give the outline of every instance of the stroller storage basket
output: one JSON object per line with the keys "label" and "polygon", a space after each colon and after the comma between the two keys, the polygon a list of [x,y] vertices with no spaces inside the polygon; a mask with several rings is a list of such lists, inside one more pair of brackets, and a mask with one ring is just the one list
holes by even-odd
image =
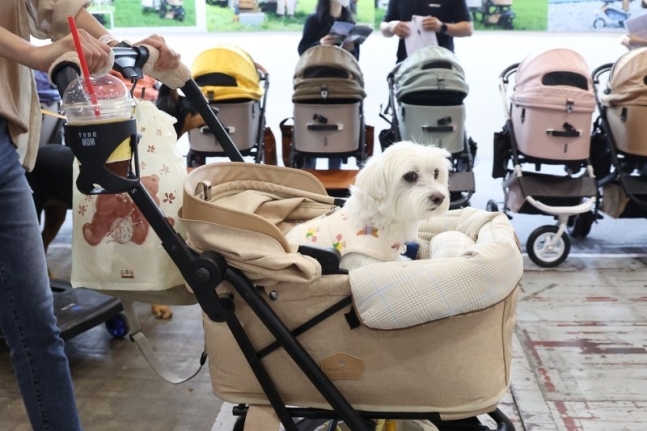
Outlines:
{"label": "stroller storage basket", "polygon": [[360,123],[361,101],[343,104],[299,103],[294,103],[294,133],[293,140],[295,149],[300,152],[307,153],[340,153],[356,151],[360,144]]}
{"label": "stroller storage basket", "polygon": [[[514,230],[505,216],[467,208],[432,220],[420,230],[421,260],[410,262],[404,267],[397,261],[352,270],[349,274],[321,275],[321,269],[308,258],[294,251],[297,247],[287,242],[284,233],[301,220],[309,220],[328,211],[333,206],[329,197],[317,195],[323,188],[313,176],[304,171],[260,165],[251,170],[245,164],[218,163],[197,168],[187,177],[181,219],[188,231],[190,245],[199,251],[216,250],[259,285],[273,310],[292,331],[336,304],[340,307],[299,336],[299,341],[355,408],[376,411],[439,412],[444,419],[465,418],[493,410],[508,388],[510,372],[510,346],[515,313],[517,288],[523,266]],[[237,316],[276,384],[286,403],[303,407],[327,408],[326,401],[301,374],[283,350],[271,348],[272,336],[231,287],[224,283],[217,290],[221,296],[232,293]],[[235,403],[267,404],[268,400],[226,327],[204,320],[213,390],[221,399]],[[383,293],[385,301],[371,302],[371,276],[395,287],[402,276],[428,294],[456,290],[450,297],[420,300],[402,290]],[[436,238],[445,231],[452,235],[460,235],[473,245],[468,253],[437,259],[425,259],[448,251]],[[428,265],[439,285],[435,288],[407,277]],[[470,288],[482,292],[474,298],[476,305],[461,309]],[[396,322],[383,306],[385,302],[396,309],[408,310]],[[432,312],[413,313],[410,309],[422,307],[436,309]],[[346,317],[354,311],[357,317],[357,326]],[[483,292],[495,286],[492,299]],[[504,277],[500,272],[501,264],[509,270]],[[446,309],[446,299],[458,307]],[[413,315],[427,315],[421,321]]]}
{"label": "stroller storage basket", "polygon": [[[242,152],[252,149],[256,143],[259,132],[261,111],[260,101],[248,100],[250,101],[235,103],[211,103],[210,105],[218,111],[218,117],[230,136],[237,148]],[[199,128],[189,131],[189,138],[191,149],[202,152],[224,152],[215,137],[210,131],[207,125]]]}
{"label": "stroller storage basket", "polygon": [[515,90],[511,98],[511,116],[518,150],[527,156],[545,160],[566,161],[586,160],[589,156],[592,117],[595,107],[595,96],[587,64],[578,53],[565,49],[550,49],[535,53],[527,57],[518,67]]}
{"label": "stroller storage basket", "polygon": [[510,176],[506,183],[510,190],[507,196],[506,206],[513,212],[529,214],[547,214],[525,200],[530,195],[536,200],[555,209],[569,207],[577,207],[584,199],[597,195],[595,178],[585,176],[572,178],[534,172],[524,172],[522,176]]}

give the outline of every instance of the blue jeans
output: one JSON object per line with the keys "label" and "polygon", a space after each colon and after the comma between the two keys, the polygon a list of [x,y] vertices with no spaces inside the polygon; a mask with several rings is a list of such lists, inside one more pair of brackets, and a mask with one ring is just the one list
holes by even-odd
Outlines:
{"label": "blue jeans", "polygon": [[9,347],[11,359],[31,425],[34,430],[73,431],[81,429],[68,362],[54,313],[52,292],[49,283],[46,258],[34,204],[24,170],[19,161],[18,154],[8,135],[5,120],[0,117],[0,324],[0,329]]}

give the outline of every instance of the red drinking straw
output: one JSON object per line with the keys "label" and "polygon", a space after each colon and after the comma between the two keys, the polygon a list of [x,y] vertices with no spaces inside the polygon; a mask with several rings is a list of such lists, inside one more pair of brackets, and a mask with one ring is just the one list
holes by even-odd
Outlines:
{"label": "red drinking straw", "polygon": [[80,62],[81,67],[88,89],[92,104],[94,105],[95,116],[99,116],[100,114],[99,108],[97,106],[97,100],[92,83],[91,83],[89,71],[83,52],[82,47],[79,36],[75,21],[73,16],[69,16],[68,21],[75,45],[76,49]]}

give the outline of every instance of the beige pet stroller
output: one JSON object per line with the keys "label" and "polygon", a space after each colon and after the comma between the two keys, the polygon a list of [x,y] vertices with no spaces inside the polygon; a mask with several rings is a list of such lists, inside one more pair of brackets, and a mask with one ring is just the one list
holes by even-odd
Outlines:
{"label": "beige pet stroller", "polygon": [[[280,421],[286,431],[320,431],[325,422],[332,431],[340,420],[351,431],[375,431],[378,419],[423,420],[435,423],[439,430],[484,430],[476,416],[487,414],[496,421],[498,431],[515,431],[511,422],[497,407],[510,384],[511,346],[518,290],[524,266],[514,230],[504,215],[468,208],[429,221],[420,231],[420,260],[370,265],[350,272],[340,269],[338,249],[321,249],[288,243],[285,234],[296,222],[309,220],[335,208],[338,203],[312,174],[301,170],[253,163],[214,163],[195,168],[185,180],[182,210],[177,214],[189,238],[178,235],[141,183],[136,162],[125,179],[104,167],[107,159],[124,137],[100,134],[99,145],[85,148],[80,138],[69,141],[81,168],[77,186],[83,194],[128,192],[185,278],[187,286],[153,299],[169,304],[187,304],[186,296],[193,296],[203,311],[206,347],[214,393],[222,400],[238,404],[234,411],[239,417],[236,430],[277,431]],[[181,88],[211,128],[226,134],[195,82],[189,78]],[[223,140],[225,150],[233,162],[244,161],[232,142]],[[137,161],[137,128],[126,121],[117,128],[131,127],[133,158]],[[69,67],[57,67],[54,73],[64,89]],[[106,130],[95,124],[74,127],[74,131]],[[138,297],[149,302],[153,300],[146,292]],[[131,48],[140,57],[147,53]]]}
{"label": "beige pet stroller", "polygon": [[485,26],[498,26],[508,30],[514,29],[514,25],[513,21],[516,15],[512,9],[513,0],[467,0],[467,5],[470,12],[472,13],[474,21],[478,21],[477,14],[481,13],[481,23]]}
{"label": "beige pet stroller", "polygon": [[[264,153],[263,145],[265,126],[265,114],[267,95],[269,87],[269,75],[263,67],[255,62],[249,54],[237,46],[229,45],[218,45],[199,54],[192,66],[192,76],[201,89],[239,151],[245,156],[252,156],[257,164],[262,162]],[[187,166],[198,166],[206,163],[205,157],[222,157],[227,156],[207,125],[189,131],[190,150],[187,156]]]}
{"label": "beige pet stroller", "polygon": [[[595,215],[575,220],[575,224],[584,237],[589,232],[592,221],[599,217],[597,213],[599,209],[612,218],[647,218],[647,48],[637,48],[626,53],[613,64],[606,64],[599,67],[592,73],[600,116],[596,122],[592,141],[591,156],[601,194]],[[602,74],[609,72],[608,83],[601,95],[598,86]]]}
{"label": "beige pet stroller", "polygon": [[455,55],[448,49],[436,46],[429,46],[418,50],[394,68],[387,77],[389,89],[389,106],[386,111],[393,110],[392,121],[382,116],[391,126],[394,141],[407,140],[443,148],[450,152],[453,170],[450,174],[450,209],[456,209],[469,205],[469,201],[475,190],[475,182],[473,168],[477,145],[467,134],[465,127],[466,110],[464,100],[469,93],[469,86],[466,81],[464,70]]}
{"label": "beige pet stroller", "polygon": [[[522,63],[509,66],[500,74],[500,88],[507,118],[503,131],[495,134],[494,145],[493,178],[502,178],[505,198],[503,210],[523,214],[538,214],[552,216],[558,221],[556,225],[542,226],[532,232],[527,241],[527,252],[532,261],[542,267],[556,267],[566,259],[570,251],[570,240],[566,231],[570,218],[590,211],[595,204],[597,194],[594,173],[589,161],[592,116],[595,109],[595,96],[587,64],[580,54],[567,49],[558,48],[538,51],[525,58]],[[515,86],[508,105],[508,84],[511,75],[516,73]],[[491,199],[486,206],[489,211],[498,211],[498,204]],[[535,166],[535,171],[524,170],[523,165]]]}
{"label": "beige pet stroller", "polygon": [[365,136],[365,123],[363,109],[363,101],[366,96],[363,77],[358,61],[348,51],[336,46],[319,45],[308,49],[300,58],[295,69],[293,81],[294,91],[292,97],[294,108],[292,141],[289,158],[289,166],[298,168],[303,166],[305,158],[342,158],[355,157],[359,166],[367,159]]}

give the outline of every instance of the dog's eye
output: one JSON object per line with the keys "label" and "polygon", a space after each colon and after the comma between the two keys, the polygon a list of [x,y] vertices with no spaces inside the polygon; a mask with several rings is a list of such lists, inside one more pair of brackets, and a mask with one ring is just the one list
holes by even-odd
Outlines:
{"label": "dog's eye", "polygon": [[411,171],[411,172],[406,173],[403,177],[406,182],[411,183],[416,182],[418,178],[418,176],[417,172],[415,172]]}
{"label": "dog's eye", "polygon": [[438,179],[439,173],[439,169],[435,169],[434,172],[434,179]]}

